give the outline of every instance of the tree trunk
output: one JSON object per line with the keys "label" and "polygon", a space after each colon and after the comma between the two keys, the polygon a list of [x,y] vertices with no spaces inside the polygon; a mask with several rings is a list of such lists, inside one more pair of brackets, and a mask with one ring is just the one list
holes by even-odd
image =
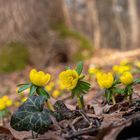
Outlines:
{"label": "tree trunk", "polygon": [[[121,19],[120,14],[120,12],[119,14],[116,10],[114,13],[114,20],[117,28],[119,32],[120,38],[120,47],[122,50],[126,50],[127,48],[127,36],[126,31],[124,27],[124,25]],[[113,2],[113,8],[114,10],[117,5],[117,2],[119,1],[115,0]]]}
{"label": "tree trunk", "polygon": [[92,32],[93,36],[92,34],[93,37],[93,43],[95,48],[97,48],[101,47],[101,34],[99,20],[98,10],[96,4],[96,0],[87,0],[88,8],[90,13],[90,17],[93,29],[92,27],[92,30],[93,34]]}
{"label": "tree trunk", "polygon": [[[56,45],[55,42],[57,41],[58,35],[57,31],[56,31],[52,29],[52,25],[61,24],[59,23],[67,24],[69,23],[67,14],[66,13],[65,5],[64,0],[13,0],[0,0],[0,35],[1,33],[0,40],[0,44],[2,44],[13,41],[19,41],[27,43],[30,49],[31,55],[31,62],[34,64],[38,64],[43,65],[48,64],[48,62],[54,60],[48,58],[48,53],[49,51],[49,54],[51,49],[51,54],[57,54],[58,50],[66,55],[67,50],[66,47],[66,41],[64,44],[62,41],[61,45]],[[62,47],[59,49],[55,47]]]}
{"label": "tree trunk", "polygon": [[137,47],[138,47],[138,43],[139,39],[138,41],[139,37],[139,20],[137,10],[136,4],[136,0],[128,0],[128,9],[130,22],[131,30],[131,48],[134,47],[132,48]]}

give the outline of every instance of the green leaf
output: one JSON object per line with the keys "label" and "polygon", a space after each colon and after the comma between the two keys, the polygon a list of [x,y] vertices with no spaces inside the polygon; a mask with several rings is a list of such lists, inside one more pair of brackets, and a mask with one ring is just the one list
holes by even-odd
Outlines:
{"label": "green leaf", "polygon": [[79,77],[79,80],[81,80],[85,78],[85,75],[83,75]]}
{"label": "green leaf", "polygon": [[79,94],[83,95],[87,93],[85,90],[81,89],[80,90]]}
{"label": "green leaf", "polygon": [[30,88],[30,96],[32,96],[36,91],[36,90],[38,87],[34,85],[33,84]]}
{"label": "green leaf", "polygon": [[23,84],[19,84],[16,86],[21,86],[30,84],[32,83],[21,83]]}
{"label": "green leaf", "polygon": [[113,91],[115,92],[119,94],[125,95],[123,94],[125,94],[125,90],[123,89],[117,88]]}
{"label": "green leaf", "polygon": [[90,87],[90,84],[84,81],[81,81],[79,80],[76,87],[72,90],[72,98],[75,96],[77,96],[85,94],[89,91]]}
{"label": "green leaf", "polygon": [[76,96],[77,93],[78,95],[79,91],[77,87],[75,87],[72,91],[72,97],[73,99],[75,95]]}
{"label": "green leaf", "polygon": [[113,86],[114,86],[121,83],[119,79],[116,79],[113,84]]}
{"label": "green leaf", "polygon": [[79,76],[82,72],[83,68],[83,62],[79,62],[76,67],[76,70]]}
{"label": "green leaf", "polygon": [[49,93],[42,87],[38,87],[37,90],[38,95],[43,96],[47,97],[45,98],[47,99],[51,98],[50,97]]}
{"label": "green leaf", "polygon": [[83,81],[81,81],[79,82],[85,85],[90,86],[90,83]]}
{"label": "green leaf", "polygon": [[84,93],[82,94],[85,94],[83,90],[82,92],[82,89],[78,86],[76,86],[72,91],[72,97],[77,96],[77,98],[80,94]]}
{"label": "green leaf", "polygon": [[22,86],[18,89],[18,93],[22,92],[27,89],[33,84],[30,83],[28,84],[26,84]]}
{"label": "green leaf", "polygon": [[86,82],[83,81],[79,81],[79,85],[78,85],[82,90],[89,91],[90,87],[90,84]]}
{"label": "green leaf", "polygon": [[50,112],[46,109],[44,109],[44,106],[45,98],[41,96],[36,96],[32,95],[34,96],[30,96],[27,101],[22,104],[19,108],[12,116],[10,124],[12,128],[13,128],[18,131],[29,131],[31,130],[39,134],[41,134],[45,133],[48,129],[52,122],[50,118]]}
{"label": "green leaf", "polygon": [[86,94],[88,92],[86,91],[81,87],[80,86],[76,88],[78,89],[77,96],[83,95],[81,94]]}

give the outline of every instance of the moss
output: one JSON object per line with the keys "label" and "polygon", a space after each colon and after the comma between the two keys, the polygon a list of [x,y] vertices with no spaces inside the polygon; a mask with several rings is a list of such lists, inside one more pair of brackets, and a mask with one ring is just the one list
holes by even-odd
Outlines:
{"label": "moss", "polygon": [[28,62],[29,55],[27,47],[26,48],[25,44],[18,42],[12,42],[8,44],[7,45],[2,47],[0,53],[0,72],[10,72],[23,69],[26,65]]}
{"label": "moss", "polygon": [[[88,58],[92,55],[93,50],[92,48],[92,44],[85,36],[80,33],[76,31],[74,31],[68,28],[66,25],[62,24],[57,24],[59,25],[55,26],[55,28],[59,33],[62,38],[71,38],[76,40],[77,42],[78,40],[79,46],[76,53],[73,55],[73,57],[72,61],[77,61],[82,60]],[[87,52],[86,56],[84,55],[82,54],[84,53],[81,53],[86,51]]]}

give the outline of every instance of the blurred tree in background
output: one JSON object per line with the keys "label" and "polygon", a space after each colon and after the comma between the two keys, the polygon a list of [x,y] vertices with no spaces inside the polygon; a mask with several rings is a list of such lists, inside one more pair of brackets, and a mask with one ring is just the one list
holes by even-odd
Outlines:
{"label": "blurred tree in background", "polygon": [[138,47],[140,43],[139,39],[138,39],[140,35],[139,27],[140,11],[139,9],[140,5],[140,1],[138,0],[106,0],[108,1],[100,0],[66,0],[69,6],[68,8],[69,10],[71,20],[73,24],[74,29],[79,31],[83,33],[91,39],[93,43],[95,48],[102,47],[108,47],[119,48],[123,50],[134,48]]}
{"label": "blurred tree in background", "polygon": [[0,44],[1,52],[3,47],[12,42],[21,42],[21,44],[25,44],[24,47],[28,48],[29,54],[30,52],[29,58],[30,64],[33,64],[39,67],[44,67],[51,63],[73,61],[84,59],[89,57],[94,53],[93,48],[108,47],[119,48],[123,50],[134,48],[138,47],[140,43],[139,38],[139,29],[140,9],[139,11],[140,4],[139,0],[106,0],[108,1],[100,0],[36,0],[0,0]]}

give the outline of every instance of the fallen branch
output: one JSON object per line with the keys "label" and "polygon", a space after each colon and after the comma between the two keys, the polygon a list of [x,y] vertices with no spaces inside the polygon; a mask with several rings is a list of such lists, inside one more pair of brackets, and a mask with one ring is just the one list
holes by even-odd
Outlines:
{"label": "fallen branch", "polygon": [[87,128],[87,129],[76,131],[78,132],[73,132],[72,134],[64,135],[64,138],[68,139],[72,138],[83,135],[92,135],[93,136],[97,134],[99,130],[98,128]]}

